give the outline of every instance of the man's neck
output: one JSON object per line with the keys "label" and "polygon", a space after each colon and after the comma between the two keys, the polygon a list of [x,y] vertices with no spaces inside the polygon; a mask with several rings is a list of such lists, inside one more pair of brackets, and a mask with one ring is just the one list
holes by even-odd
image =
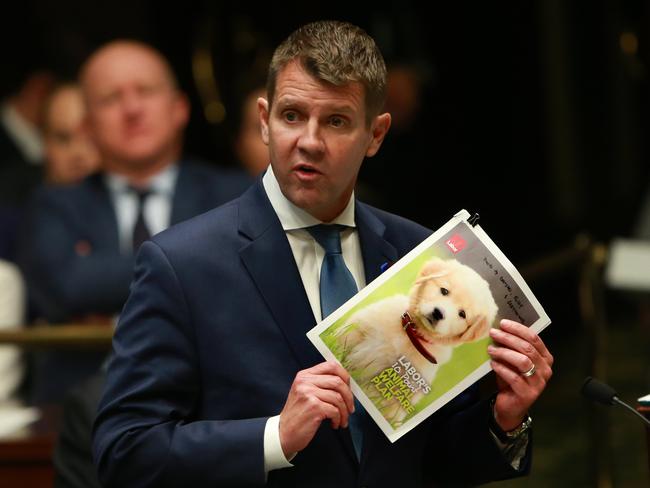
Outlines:
{"label": "man's neck", "polygon": [[[266,173],[263,177],[263,185],[266,193],[275,212],[278,216],[284,230],[290,230],[308,227],[321,223],[322,221],[305,210],[298,207],[288,200],[281,190],[278,182],[274,174],[271,166],[269,166]],[[330,221],[351,227],[355,227],[354,213],[355,205],[353,196],[351,196],[344,209]]]}
{"label": "man's neck", "polygon": [[104,166],[106,172],[122,176],[134,187],[146,187],[151,179],[162,172],[172,164],[178,161],[178,158],[167,158],[151,163],[139,163],[137,167],[132,167],[135,165],[118,164],[107,162]]}

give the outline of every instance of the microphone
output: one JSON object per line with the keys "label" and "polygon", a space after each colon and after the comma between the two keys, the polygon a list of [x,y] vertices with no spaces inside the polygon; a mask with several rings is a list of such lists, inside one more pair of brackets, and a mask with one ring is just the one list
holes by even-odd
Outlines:
{"label": "microphone", "polygon": [[629,405],[619,399],[615,390],[608,385],[592,377],[587,377],[584,382],[581,388],[581,393],[586,397],[590,399],[606,405],[613,405],[617,404],[623,406],[643,420],[646,425],[650,426],[650,421]]}

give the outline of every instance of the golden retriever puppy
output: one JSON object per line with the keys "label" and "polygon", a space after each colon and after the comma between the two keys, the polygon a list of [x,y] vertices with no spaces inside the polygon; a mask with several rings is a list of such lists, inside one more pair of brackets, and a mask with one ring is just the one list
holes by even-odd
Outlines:
{"label": "golden retriever puppy", "polygon": [[498,310],[487,282],[473,269],[456,261],[433,258],[422,267],[408,295],[397,295],[378,301],[354,313],[336,333],[343,364],[364,391],[381,410],[385,418],[395,426],[400,425],[407,414],[413,412],[418,401],[427,393],[440,365],[450,360],[455,345],[477,340],[486,337]]}

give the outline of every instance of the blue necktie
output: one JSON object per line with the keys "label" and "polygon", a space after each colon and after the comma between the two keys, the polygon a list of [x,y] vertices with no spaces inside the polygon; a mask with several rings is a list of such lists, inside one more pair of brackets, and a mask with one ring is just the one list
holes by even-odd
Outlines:
{"label": "blue necktie", "polygon": [[[306,229],[326,252],[322,263],[320,275],[320,294],[321,314],[323,319],[357,293],[358,289],[351,273],[344,261],[341,247],[340,232],[346,228],[341,225],[327,225],[321,224]],[[365,410],[355,397],[355,413],[349,417],[349,426],[352,439],[358,459],[360,459],[363,438],[362,421]]]}

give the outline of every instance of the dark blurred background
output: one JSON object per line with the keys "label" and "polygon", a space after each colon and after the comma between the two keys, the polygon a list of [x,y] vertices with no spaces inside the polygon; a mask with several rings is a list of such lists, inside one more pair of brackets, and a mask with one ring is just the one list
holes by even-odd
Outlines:
{"label": "dark blurred background", "polygon": [[[582,258],[556,262],[553,257],[576,248],[576,243],[607,243],[614,237],[631,235],[648,185],[649,132],[650,3],[642,0],[455,2],[394,2],[290,1],[260,4],[190,0],[179,2],[125,1],[100,2],[27,0],[1,15],[2,95],[9,94],[24,70],[40,65],[64,77],[73,77],[84,58],[97,46],[119,36],[148,41],[168,56],[193,104],[186,145],[187,152],[222,165],[236,165],[231,143],[242,95],[263,78],[272,49],[301,23],[324,18],[348,20],[363,27],[376,39],[396,80],[387,107],[394,115],[394,125],[378,156],[367,161],[361,173],[359,193],[371,202],[435,229],[461,208],[480,213],[483,228],[518,268],[547,263],[529,282],[554,323],[542,336],[557,353],[556,376],[547,393],[548,403],[538,406],[540,451],[530,483],[540,486],[601,486],[585,411],[603,423],[607,414],[579,399],[577,391],[584,374],[593,372],[594,361],[616,361],[609,378],[627,386],[628,400],[650,392],[649,331],[636,314],[642,297],[627,297],[605,289],[594,297],[606,320],[607,335],[595,337],[580,297]],[[610,481],[616,486],[646,486],[648,478],[642,427],[631,421],[622,447],[614,426]],[[604,350],[591,347],[601,339],[614,345]],[[626,414],[618,413],[612,423],[619,426]]]}
{"label": "dark blurred background", "polygon": [[[477,2],[470,5],[402,1],[397,4],[338,2],[283,2],[282,6],[259,6],[192,0],[182,2],[124,1],[100,2],[27,0],[3,15],[2,44],[2,94],[7,93],[13,80],[27,64],[39,63],[65,76],[73,76],[86,55],[103,42],[120,36],[150,41],[170,58],[193,104],[193,115],[187,142],[188,151],[224,165],[234,161],[228,140],[235,124],[241,92],[264,77],[268,57],[276,45],[299,24],[321,18],[347,19],[365,28],[377,40],[390,67],[406,67],[417,79],[406,86],[417,88],[413,110],[397,99],[390,108],[406,112],[393,128],[379,156],[367,162],[361,180],[380,195],[383,205],[434,228],[461,207],[480,212],[491,235],[514,259],[529,258],[570,242],[575,233],[583,231],[604,240],[614,235],[629,233],[647,183],[647,119],[649,3],[640,0],[598,1]],[[215,77],[211,87],[205,80],[212,69]]]}

